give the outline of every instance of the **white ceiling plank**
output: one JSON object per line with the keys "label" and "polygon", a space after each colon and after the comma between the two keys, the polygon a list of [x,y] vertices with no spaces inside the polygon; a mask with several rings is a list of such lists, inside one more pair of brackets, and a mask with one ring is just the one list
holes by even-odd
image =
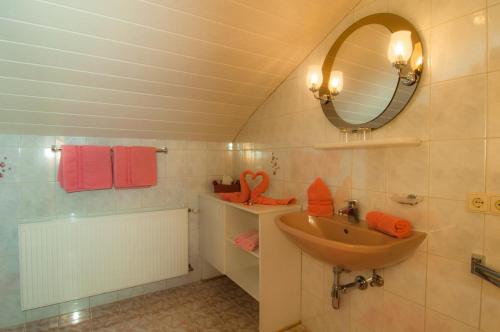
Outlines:
{"label": "white ceiling plank", "polygon": [[91,15],[97,15],[145,27],[150,27],[152,31],[166,32],[217,44],[231,47],[249,52],[273,57],[282,56],[285,50],[292,51],[288,55],[290,61],[298,61],[307,50],[304,46],[294,43],[289,43],[280,38],[274,38],[265,33],[256,33],[202,17],[194,14],[172,9],[166,6],[159,6],[151,3],[138,1],[129,1],[127,6],[121,6],[124,0],[108,0],[104,2],[99,0],[74,1],[70,0],[41,0],[41,2],[63,7],[72,10],[78,10]]}
{"label": "white ceiling plank", "polygon": [[86,87],[92,87],[119,91],[139,93],[155,96],[191,98],[210,102],[227,103],[246,106],[257,106],[264,101],[264,97],[255,97],[223,92],[219,92],[209,89],[202,89],[165,83],[159,83],[143,81],[132,79],[119,78],[90,73],[43,66],[26,64],[0,60],[0,75],[4,77],[18,78],[39,81],[43,81],[68,84]]}
{"label": "white ceiling plank", "polygon": [[[257,70],[283,73],[279,70],[285,70],[295,63],[287,58],[294,57],[294,50],[277,47],[276,52],[281,52],[277,56],[263,55],[255,52],[245,51],[219,43],[210,43],[206,41],[197,39],[190,39],[180,35],[167,33],[97,16],[48,5],[43,3],[24,0],[18,0],[15,6],[2,6],[0,1],[0,17],[32,24],[54,30],[62,30],[76,38],[81,37],[86,37],[96,41],[96,43],[104,41],[112,45],[117,44],[123,47],[140,48],[156,52],[165,53],[165,52],[193,57],[198,57],[203,54],[204,59],[214,62],[236,66],[242,66]],[[297,53],[296,57],[300,57],[301,53]],[[40,15],[41,11],[45,15]]]}
{"label": "white ceiling plank", "polygon": [[286,1],[279,0],[6,0],[0,2],[0,132],[57,135],[132,137],[192,140],[231,141],[258,106],[269,96],[352,7],[355,1],[349,0]]}
{"label": "white ceiling plank", "polygon": [[148,65],[163,68],[168,68],[214,76],[257,84],[264,84],[271,85],[278,84],[283,77],[277,74],[253,70],[242,66],[232,66],[203,59],[156,51],[109,42],[82,35],[76,36],[65,31],[52,29],[21,22],[11,21],[0,18],[0,40],[4,40],[45,47],[83,54],[87,54],[108,59],[115,59],[127,62]]}
{"label": "white ceiling plank", "polygon": [[155,121],[186,122],[212,124],[235,127],[246,120],[247,116],[234,116],[237,114],[225,114],[225,115],[202,112],[198,112],[182,111],[170,109],[157,109],[134,107],[128,105],[95,103],[61,99],[36,97],[21,95],[9,95],[0,93],[0,104],[3,109],[16,109],[30,111],[38,111],[48,113],[62,113],[80,115],[104,116],[119,118],[153,120]]}
{"label": "white ceiling plank", "polygon": [[188,132],[198,132],[204,134],[224,134],[228,135],[237,133],[235,127],[227,126],[210,125],[195,123],[171,122],[166,122],[130,119],[113,118],[104,116],[97,116],[73,115],[54,113],[48,113],[28,111],[8,110],[0,108],[1,121],[13,123],[27,123],[43,125],[60,126],[73,126],[84,127],[107,128],[125,130],[134,130],[138,128],[148,131],[165,131]]}
{"label": "white ceiling plank", "polygon": [[248,116],[252,112],[253,107],[223,103],[208,102],[204,101],[187,98],[154,96],[136,93],[109,90],[49,82],[34,81],[15,78],[6,78],[0,76],[0,92],[12,94],[23,94],[29,91],[32,96],[50,97],[117,104],[124,104],[134,106],[139,106],[163,108],[172,108],[182,110],[195,111],[220,114],[228,114],[237,113]]}
{"label": "white ceiling plank", "polygon": [[204,89],[213,89],[217,91],[248,95],[258,97],[266,97],[273,88],[272,86],[268,86],[253,84],[210,76],[204,76],[197,73],[185,72],[174,70],[129,63],[108,59],[96,58],[86,55],[64,52],[57,50],[3,41],[0,41],[0,59],[62,68],[118,77],[134,79],[160,83],[168,83]]}
{"label": "white ceiling plank", "polygon": [[76,126],[58,126],[18,123],[0,122],[0,132],[7,134],[16,134],[20,132],[33,135],[69,136],[109,137],[152,138],[175,140],[184,140],[211,141],[224,142],[231,141],[234,135],[220,135],[193,133],[165,132],[159,132],[140,130],[125,130],[109,128],[80,127]]}

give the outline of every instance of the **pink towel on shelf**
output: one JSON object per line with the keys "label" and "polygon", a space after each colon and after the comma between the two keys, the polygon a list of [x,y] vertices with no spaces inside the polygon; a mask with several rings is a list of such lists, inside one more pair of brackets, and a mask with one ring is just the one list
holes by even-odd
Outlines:
{"label": "pink towel on shelf", "polygon": [[130,188],[150,187],[157,184],[157,171],[156,148],[152,147],[131,147],[117,146],[113,148],[113,160],[114,182],[115,188],[119,189]]}
{"label": "pink towel on shelf", "polygon": [[243,249],[247,251],[253,251],[259,247],[259,236],[258,232],[257,232],[248,237],[244,238],[240,246]]}
{"label": "pink towel on shelf", "polygon": [[62,148],[57,178],[60,185],[66,192],[74,192],[90,190],[108,189],[112,187],[112,167],[110,146],[89,146],[63,145]]}
{"label": "pink towel on shelf", "polygon": [[258,234],[258,231],[254,229],[238,234],[234,239],[234,243],[239,246],[241,246],[241,245],[245,239],[250,237],[254,235],[254,234]]}

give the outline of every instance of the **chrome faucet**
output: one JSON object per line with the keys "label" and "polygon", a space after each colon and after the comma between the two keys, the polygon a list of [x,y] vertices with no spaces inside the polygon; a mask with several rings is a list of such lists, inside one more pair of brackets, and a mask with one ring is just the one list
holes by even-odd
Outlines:
{"label": "chrome faucet", "polygon": [[349,204],[344,208],[339,210],[338,214],[342,216],[347,216],[350,223],[359,223],[359,218],[358,201],[356,200],[346,200],[345,202]]}

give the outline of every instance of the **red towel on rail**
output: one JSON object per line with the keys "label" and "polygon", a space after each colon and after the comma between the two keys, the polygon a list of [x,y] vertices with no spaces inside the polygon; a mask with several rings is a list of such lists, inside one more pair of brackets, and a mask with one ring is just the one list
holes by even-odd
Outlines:
{"label": "red towel on rail", "polygon": [[157,166],[156,147],[131,147],[117,146],[113,148],[114,187],[119,189],[130,188],[149,187],[157,184]]}
{"label": "red towel on rail", "polygon": [[62,148],[58,172],[58,181],[63,189],[67,192],[74,192],[90,190],[108,189],[112,187],[112,167],[110,146],[91,146],[63,145]]}

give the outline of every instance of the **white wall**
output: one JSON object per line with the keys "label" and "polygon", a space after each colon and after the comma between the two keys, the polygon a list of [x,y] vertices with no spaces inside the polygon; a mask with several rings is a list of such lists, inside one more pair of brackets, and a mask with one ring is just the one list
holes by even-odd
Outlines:
{"label": "white wall", "polygon": [[[11,326],[34,320],[74,311],[88,310],[89,306],[93,306],[193,281],[200,280],[201,270],[198,253],[198,214],[189,214],[189,246],[190,264],[196,269],[187,276],[79,300],[39,309],[22,312],[20,306],[17,236],[17,227],[18,223],[42,221],[58,216],[102,214],[114,214],[154,209],[186,207],[197,209],[198,193],[211,191],[211,180],[230,172],[231,164],[231,151],[226,151],[226,144],[222,143],[102,138],[0,135],[0,161],[6,164],[4,176],[0,178],[0,327]],[[158,154],[158,185],[147,189],[87,191],[69,194],[62,190],[56,180],[59,153],[53,153],[50,149],[51,144],[72,144],[168,146],[169,154]]]}
{"label": "white wall", "polygon": [[[417,229],[428,232],[428,239],[411,258],[399,265],[382,271],[386,282],[384,288],[372,288],[363,292],[355,290],[343,297],[341,311],[335,311],[330,307],[331,267],[303,254],[302,321],[311,331],[474,331],[494,332],[500,330],[500,290],[470,274],[469,260],[472,253],[485,253],[489,265],[500,269],[500,216],[472,214],[466,210],[466,194],[470,192],[500,192],[500,93],[500,0],[366,0],[361,2],[254,114],[237,138],[241,151],[235,154],[234,168],[236,173],[246,168],[270,170],[271,153],[277,155],[280,168],[271,181],[271,196],[297,195],[303,202],[306,198],[306,189],[316,176],[324,177],[334,195],[337,210],[347,197],[360,200],[362,213],[376,209],[408,218]],[[311,148],[312,144],[338,141],[338,130],[330,124],[323,114],[320,106],[305,86],[307,67],[312,64],[320,64],[334,41],[350,24],[368,14],[387,11],[405,16],[417,27],[424,42],[426,63],[423,79],[413,99],[404,112],[386,126],[374,132],[374,137],[412,136],[421,138],[425,143],[418,147],[369,150],[320,151]],[[414,207],[398,205],[389,198],[394,193],[417,193],[425,198],[424,202]],[[360,270],[345,276],[344,281],[351,281]]]}

